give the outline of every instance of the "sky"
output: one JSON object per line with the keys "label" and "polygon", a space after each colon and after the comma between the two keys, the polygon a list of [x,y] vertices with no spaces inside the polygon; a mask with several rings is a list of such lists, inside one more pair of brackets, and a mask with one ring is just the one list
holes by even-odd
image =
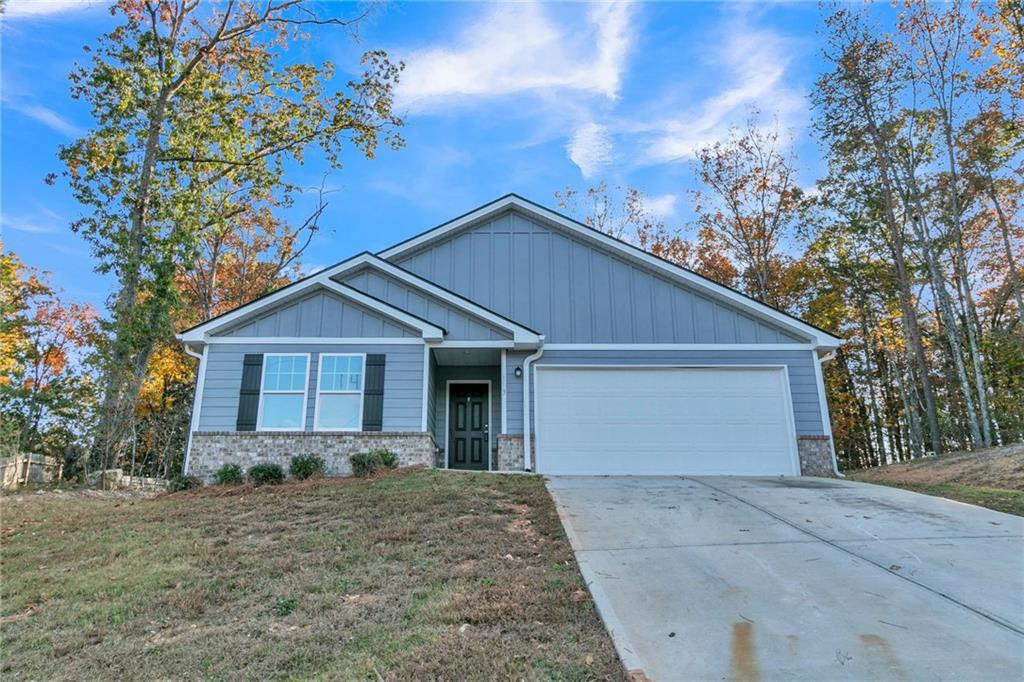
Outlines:
{"label": "sky", "polygon": [[[366,250],[377,251],[512,191],[555,208],[555,192],[570,186],[581,190],[599,183],[636,187],[645,194],[647,208],[671,227],[685,228],[693,220],[690,193],[697,186],[692,164],[695,150],[726,135],[731,124],[743,123],[751,106],[778,120],[798,156],[800,184],[810,188],[823,169],[810,126],[814,116],[807,96],[823,66],[820,54],[818,3],[683,3],[546,4],[413,3],[385,5],[363,24],[355,41],[342,31],[323,32],[293,52],[309,60],[333,59],[344,79],[356,72],[362,51],[381,48],[407,64],[397,94],[396,110],[404,118],[406,146],[398,151],[382,149],[372,161],[349,152],[341,170],[330,170],[316,153],[289,169],[288,180],[310,190],[323,184],[330,190],[320,232],[302,261],[310,271]],[[62,170],[56,151],[92,126],[88,108],[70,97],[67,77],[86,46],[115,25],[105,3],[86,0],[12,0],[0,20],[0,227],[5,250],[12,250],[27,264],[47,271],[68,300],[86,301],[102,308],[114,285],[109,275],[95,274],[88,244],[67,226],[83,212],[63,180],[49,187],[43,177]],[[351,15],[356,5],[321,2],[322,13]],[[296,205],[294,218],[316,202],[312,196]]]}

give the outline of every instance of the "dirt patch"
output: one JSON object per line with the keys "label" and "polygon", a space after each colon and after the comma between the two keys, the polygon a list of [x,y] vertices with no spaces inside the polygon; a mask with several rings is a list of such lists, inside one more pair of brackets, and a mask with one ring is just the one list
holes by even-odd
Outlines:
{"label": "dirt patch", "polygon": [[857,471],[847,474],[852,478],[863,481],[896,484],[922,484],[926,485],[951,484],[1024,491],[1024,444],[1016,444],[1008,446],[990,448],[969,453],[961,452],[923,458],[911,462]]}

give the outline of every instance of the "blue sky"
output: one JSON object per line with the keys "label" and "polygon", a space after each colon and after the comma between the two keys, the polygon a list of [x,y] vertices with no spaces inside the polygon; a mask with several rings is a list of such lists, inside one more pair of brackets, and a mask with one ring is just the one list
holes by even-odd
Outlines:
{"label": "blue sky", "polygon": [[[695,186],[691,163],[693,150],[724,135],[730,123],[742,122],[751,106],[778,117],[798,153],[802,184],[810,186],[820,172],[820,155],[810,135],[811,111],[807,96],[822,65],[817,35],[821,17],[815,2],[794,2],[757,6],[742,3],[568,4],[541,5],[523,4],[419,3],[386,6],[362,27],[358,44],[340,32],[325,34],[298,53],[309,59],[333,59],[341,71],[355,72],[362,50],[381,47],[408,64],[397,99],[408,146],[398,151],[382,150],[372,162],[350,153],[342,170],[330,172],[325,183],[332,191],[319,235],[303,260],[310,267],[326,265],[363,250],[378,250],[511,191],[554,207],[554,192],[569,186],[584,188],[600,182],[638,187],[648,197],[648,207],[669,225],[683,227],[692,218],[688,194]],[[2,134],[2,235],[5,249],[15,251],[27,264],[49,271],[68,297],[102,306],[112,282],[94,272],[88,245],[66,227],[80,212],[65,183],[47,187],[43,176],[61,170],[55,151],[91,125],[87,110],[69,97],[66,77],[85,46],[114,24],[104,5],[81,0],[13,1],[2,21]],[[303,167],[293,167],[289,179],[303,186],[318,186],[327,169],[321,159],[311,155]],[[352,12],[352,6],[326,2],[321,9],[335,13]]]}

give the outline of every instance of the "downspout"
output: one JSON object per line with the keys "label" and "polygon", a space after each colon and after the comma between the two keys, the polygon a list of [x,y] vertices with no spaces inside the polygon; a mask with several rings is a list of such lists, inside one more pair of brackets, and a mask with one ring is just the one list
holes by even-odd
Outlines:
{"label": "downspout", "polygon": [[186,354],[199,360],[195,392],[193,402],[192,414],[190,419],[185,456],[182,469],[182,475],[187,475],[189,470],[191,448],[192,444],[193,429],[198,427],[198,423],[204,387],[206,363],[208,345],[204,344],[202,353],[200,354],[193,351],[187,344],[182,344]]}
{"label": "downspout", "polygon": [[821,391],[821,403],[823,410],[822,420],[825,433],[829,438],[833,473],[839,478],[845,478],[845,475],[840,472],[838,466],[834,440],[831,428],[831,422],[827,399],[825,392],[825,387],[822,368],[822,363],[832,360],[838,351],[834,350],[824,356],[816,358],[817,377],[819,381],[819,387]]}
{"label": "downspout", "polygon": [[524,444],[524,470],[528,472],[532,471],[533,467],[532,456],[532,432],[530,428],[530,372],[531,364],[542,356],[544,351],[543,344],[543,335],[540,342],[541,344],[536,352],[526,357],[523,362],[523,388],[524,402],[523,406],[524,418],[523,424]]}

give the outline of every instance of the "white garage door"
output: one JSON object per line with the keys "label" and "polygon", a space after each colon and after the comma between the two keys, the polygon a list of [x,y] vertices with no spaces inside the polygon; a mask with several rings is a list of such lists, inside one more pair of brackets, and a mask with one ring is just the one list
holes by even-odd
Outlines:
{"label": "white garage door", "polygon": [[537,368],[537,471],[549,474],[607,475],[793,475],[799,473],[786,376],[781,368]]}

